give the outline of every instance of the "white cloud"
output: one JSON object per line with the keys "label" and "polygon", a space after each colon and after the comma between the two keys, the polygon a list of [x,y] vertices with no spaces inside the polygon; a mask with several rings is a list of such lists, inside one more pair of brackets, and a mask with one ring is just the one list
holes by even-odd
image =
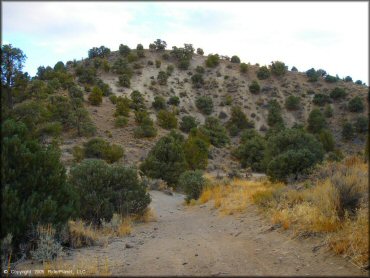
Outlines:
{"label": "white cloud", "polygon": [[5,35],[22,33],[32,37],[46,49],[55,53],[57,61],[60,54],[69,55],[73,59],[77,50],[86,52],[93,46],[106,45],[115,51],[120,43],[125,43],[133,47],[142,42],[145,46],[158,37],[167,41],[169,46],[193,43],[195,47],[203,47],[206,53],[218,53],[231,56],[237,53],[245,62],[268,64],[274,60],[282,60],[290,66],[296,65],[301,71],[313,67],[326,69],[330,74],[349,75],[356,79],[362,79],[368,83],[368,2],[282,2],[278,3],[268,2],[182,2],[89,2],[35,2],[31,3],[13,2],[3,2],[3,29]]}

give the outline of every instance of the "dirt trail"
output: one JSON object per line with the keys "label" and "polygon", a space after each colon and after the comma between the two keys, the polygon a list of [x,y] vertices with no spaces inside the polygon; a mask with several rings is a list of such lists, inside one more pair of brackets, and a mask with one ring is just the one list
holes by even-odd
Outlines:
{"label": "dirt trail", "polygon": [[110,269],[113,275],[243,275],[346,275],[354,276],[366,274],[342,258],[334,255],[324,248],[313,248],[321,243],[317,240],[292,240],[288,233],[275,230],[269,231],[270,225],[256,210],[252,205],[245,214],[230,216],[220,216],[217,210],[213,210],[210,204],[200,206],[188,207],[183,206],[183,195],[176,193],[170,196],[158,191],[151,191],[152,201],[151,205],[157,217],[157,221],[136,225],[132,234],[127,237],[113,240],[105,247],[93,247],[76,250],[73,255],[99,257],[99,261],[108,260]]}

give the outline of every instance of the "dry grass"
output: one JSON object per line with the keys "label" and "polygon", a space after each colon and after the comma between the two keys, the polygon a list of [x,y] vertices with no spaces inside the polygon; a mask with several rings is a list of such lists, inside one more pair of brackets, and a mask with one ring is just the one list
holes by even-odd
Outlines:
{"label": "dry grass", "polygon": [[150,208],[147,208],[144,212],[144,213],[140,215],[136,215],[132,216],[132,220],[136,222],[141,222],[145,223],[152,222],[156,222],[157,220],[157,216],[156,216],[154,211]]}
{"label": "dry grass", "polygon": [[[49,262],[43,264],[44,276],[91,276],[96,275],[103,276],[112,275],[108,263],[108,259],[106,258],[102,260],[97,257],[95,258],[78,256],[78,257],[72,260],[67,260],[59,259]],[[59,270],[63,270],[63,272],[55,272]]]}
{"label": "dry grass", "polygon": [[273,224],[280,224],[285,229],[293,229],[295,235],[322,233],[327,234],[329,247],[336,253],[349,257],[357,266],[366,266],[369,256],[368,197],[368,166],[359,157],[350,157],[340,162],[328,163],[317,168],[310,180],[314,183],[310,187],[300,190],[290,189],[282,184],[274,184],[265,180],[259,181],[251,181],[236,179],[226,183],[214,183],[203,190],[198,202],[202,204],[213,200],[213,206],[223,214],[232,214],[246,211],[248,204],[254,203],[264,210],[271,218]]}
{"label": "dry grass", "polygon": [[96,229],[91,226],[93,225],[86,225],[82,220],[78,220],[76,221],[69,221],[68,223],[69,237],[69,242],[71,247],[74,248],[79,248],[85,246],[90,246],[96,244],[97,241],[99,237],[99,235]]}

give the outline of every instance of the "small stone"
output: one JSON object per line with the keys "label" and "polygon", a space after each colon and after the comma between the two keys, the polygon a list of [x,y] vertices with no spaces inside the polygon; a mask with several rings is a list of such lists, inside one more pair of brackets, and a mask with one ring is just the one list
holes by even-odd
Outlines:
{"label": "small stone", "polygon": [[198,255],[199,254],[195,254],[196,258]]}
{"label": "small stone", "polygon": [[125,248],[129,249],[134,247],[130,244],[128,243],[126,243],[125,246]]}
{"label": "small stone", "polygon": [[181,265],[186,265],[188,263],[186,262],[185,262]]}
{"label": "small stone", "polygon": [[154,227],[154,230],[158,230],[158,228],[156,227]]}

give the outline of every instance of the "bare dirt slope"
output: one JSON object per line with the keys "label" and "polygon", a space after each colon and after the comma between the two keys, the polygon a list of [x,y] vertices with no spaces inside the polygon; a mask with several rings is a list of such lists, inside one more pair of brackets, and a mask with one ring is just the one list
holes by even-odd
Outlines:
{"label": "bare dirt slope", "polygon": [[315,276],[330,275],[363,276],[367,275],[340,257],[331,255],[324,247],[320,248],[320,239],[293,240],[286,232],[269,229],[271,225],[257,213],[255,208],[251,206],[246,213],[235,216],[220,216],[216,210],[212,210],[210,205],[187,207],[183,205],[183,195],[176,193],[170,196],[158,191],[151,191],[152,201],[151,205],[157,216],[157,221],[137,225],[131,235],[125,238],[116,239],[105,247],[92,247],[78,250],[73,252],[71,259],[75,256],[87,256],[92,259],[97,256],[99,261],[108,261],[112,275],[259,275],[308,275]]}

